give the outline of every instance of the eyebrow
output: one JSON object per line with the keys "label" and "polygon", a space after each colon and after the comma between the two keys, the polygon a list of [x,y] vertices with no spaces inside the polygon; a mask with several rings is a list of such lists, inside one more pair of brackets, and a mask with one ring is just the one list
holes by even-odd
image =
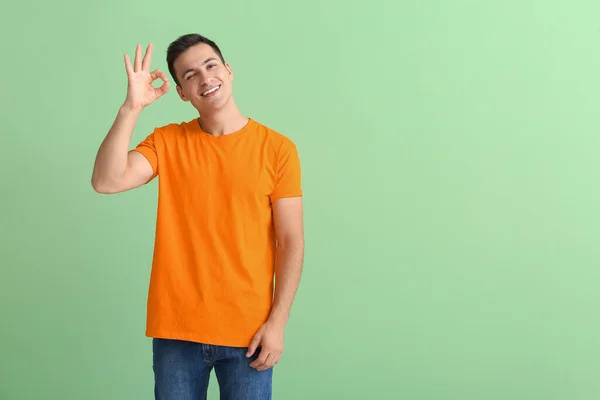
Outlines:
{"label": "eyebrow", "polygon": [[[201,66],[203,66],[211,61],[216,61],[218,60],[214,57],[210,57],[201,63]],[[183,79],[187,73],[194,71],[194,68],[190,68],[185,71],[183,71],[185,72],[181,75]]]}

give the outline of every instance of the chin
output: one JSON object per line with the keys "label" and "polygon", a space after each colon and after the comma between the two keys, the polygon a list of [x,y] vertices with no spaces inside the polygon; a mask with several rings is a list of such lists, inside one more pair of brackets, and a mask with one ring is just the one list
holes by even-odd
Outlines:
{"label": "chin", "polygon": [[200,114],[204,113],[205,114],[220,110],[224,108],[226,104],[221,102],[208,103],[204,102],[200,102],[192,105],[194,105],[194,106]]}
{"label": "chin", "polygon": [[223,97],[219,96],[211,99],[206,99],[200,98],[197,105],[201,108],[209,110],[213,109],[220,109],[228,105],[230,101],[230,97]]}

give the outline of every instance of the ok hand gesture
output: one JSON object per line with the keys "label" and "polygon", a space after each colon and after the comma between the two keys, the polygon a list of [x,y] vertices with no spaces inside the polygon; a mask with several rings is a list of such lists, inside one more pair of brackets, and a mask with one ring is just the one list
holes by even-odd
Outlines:
{"label": "ok hand gesture", "polygon": [[[136,48],[135,60],[133,66],[132,65],[129,55],[125,54],[125,61],[128,78],[128,87],[125,105],[132,109],[140,110],[146,107],[167,93],[169,89],[169,82],[166,74],[158,70],[149,71],[151,60],[153,45],[149,44],[144,58],[142,60],[142,47],[138,44]],[[162,79],[163,83],[160,87],[156,88],[153,86],[153,82],[158,79]]]}

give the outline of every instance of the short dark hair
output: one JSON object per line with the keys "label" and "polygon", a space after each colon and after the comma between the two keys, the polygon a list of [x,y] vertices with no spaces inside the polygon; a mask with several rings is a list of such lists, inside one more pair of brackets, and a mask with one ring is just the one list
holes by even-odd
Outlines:
{"label": "short dark hair", "polygon": [[178,38],[169,45],[166,58],[169,71],[176,84],[180,85],[173,65],[177,58],[190,47],[199,44],[207,44],[215,51],[223,63],[225,63],[225,61],[221,51],[217,44],[203,35],[191,33],[193,34],[186,34]]}

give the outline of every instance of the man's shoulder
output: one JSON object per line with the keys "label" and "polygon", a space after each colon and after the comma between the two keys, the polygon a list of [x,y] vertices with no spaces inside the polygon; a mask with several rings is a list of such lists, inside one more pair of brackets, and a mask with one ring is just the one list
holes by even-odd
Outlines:
{"label": "man's shoulder", "polygon": [[281,131],[266,124],[258,121],[254,120],[259,130],[266,140],[270,142],[278,147],[283,146],[290,146],[295,147],[295,144],[292,138],[285,134]]}

